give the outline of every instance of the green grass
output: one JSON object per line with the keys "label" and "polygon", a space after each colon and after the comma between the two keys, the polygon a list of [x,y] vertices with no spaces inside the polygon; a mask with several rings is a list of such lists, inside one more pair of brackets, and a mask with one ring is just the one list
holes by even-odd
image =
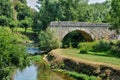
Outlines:
{"label": "green grass", "polygon": [[71,71],[64,70],[58,69],[53,70],[56,72],[63,73],[66,75],[67,75],[75,79],[76,80],[101,80],[99,77],[91,76],[84,74]]}
{"label": "green grass", "polygon": [[37,56],[29,56],[29,59],[34,62],[38,62],[43,61],[43,56],[39,55],[35,55]]}
{"label": "green grass", "polygon": [[55,53],[59,53],[68,57],[74,58],[78,60],[81,59],[88,62],[92,62],[97,63],[95,62],[102,63],[112,66],[119,67],[120,65],[120,58],[110,56],[103,52],[88,52],[88,54],[82,54],[78,53],[81,52],[77,49],[57,49],[57,52]]}
{"label": "green grass", "polygon": [[[25,29],[24,31],[24,28],[17,27],[13,30],[23,33],[24,33]],[[27,33],[33,33],[32,28],[27,28]]]}
{"label": "green grass", "polygon": [[5,35],[9,37],[9,35],[11,35],[13,36],[9,38],[11,39],[15,42],[20,43],[25,43],[26,41],[29,42],[30,41],[28,37],[20,33],[14,31],[13,33],[9,27],[0,27],[0,30],[4,30],[6,32],[4,33],[0,33],[3,34],[7,34]]}

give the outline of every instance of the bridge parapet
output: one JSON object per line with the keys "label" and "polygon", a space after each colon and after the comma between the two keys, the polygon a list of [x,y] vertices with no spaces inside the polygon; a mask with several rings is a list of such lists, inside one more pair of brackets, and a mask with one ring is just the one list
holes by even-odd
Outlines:
{"label": "bridge parapet", "polygon": [[112,26],[108,23],[95,23],[83,22],[79,22],[65,21],[60,22],[62,21],[54,21],[50,23],[50,27],[108,27]]}

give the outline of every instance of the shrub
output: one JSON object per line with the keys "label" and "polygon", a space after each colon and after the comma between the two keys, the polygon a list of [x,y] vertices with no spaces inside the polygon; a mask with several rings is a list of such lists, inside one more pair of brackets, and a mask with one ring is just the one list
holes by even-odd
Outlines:
{"label": "shrub", "polygon": [[110,51],[110,52],[112,55],[120,57],[120,41],[119,41],[114,45],[113,45]]}
{"label": "shrub", "polygon": [[93,45],[94,47],[97,43],[97,41],[93,42],[83,42],[78,44],[78,48],[81,50],[84,50],[89,51],[93,50]]}
{"label": "shrub", "polygon": [[48,27],[46,31],[40,31],[39,36],[39,45],[42,50],[49,51],[53,49],[59,48],[61,45],[61,41],[60,43],[59,37],[58,39],[55,33],[56,32],[52,30],[51,31]]}
{"label": "shrub", "polygon": [[109,42],[101,40],[98,42],[99,43],[94,46],[93,47],[93,51],[100,52],[109,51],[111,47]]}

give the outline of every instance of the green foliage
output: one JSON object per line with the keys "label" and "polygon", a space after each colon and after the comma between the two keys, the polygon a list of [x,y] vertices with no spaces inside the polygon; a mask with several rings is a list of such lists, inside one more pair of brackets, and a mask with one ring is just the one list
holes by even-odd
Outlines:
{"label": "green foliage", "polygon": [[17,0],[24,4],[27,4],[27,1],[25,0]]}
{"label": "green foliage", "polygon": [[12,5],[11,0],[0,0],[0,17],[2,15],[7,17],[8,18],[13,18],[13,9]]}
{"label": "green foliage", "polygon": [[90,76],[83,74],[79,74],[75,72],[68,72],[68,76],[69,75],[76,79],[77,80],[99,80],[94,76]]}
{"label": "green foliage", "polygon": [[93,41],[95,42],[80,42],[78,45],[79,50],[80,48],[80,53],[85,54],[89,52],[87,51],[92,51],[94,46],[99,42],[97,41]]}
{"label": "green foliage", "polygon": [[81,49],[80,52],[82,54],[87,54],[87,50],[85,49]]}
{"label": "green foliage", "polygon": [[120,57],[120,41],[119,41],[114,45],[113,45],[110,51],[111,54],[115,56]]}
{"label": "green foliage", "polygon": [[109,13],[111,7],[110,2],[111,1],[104,1],[106,2],[102,3],[91,4],[88,6],[87,7],[86,13],[87,12],[85,16],[86,21],[90,22],[94,22],[96,23],[100,22],[98,23],[107,22],[109,21],[109,16],[110,18]]}
{"label": "green foliage", "polygon": [[111,47],[109,42],[101,40],[100,40],[98,44],[96,44],[93,48],[94,50],[93,51],[101,52],[108,51],[109,51]]}
{"label": "green foliage", "polygon": [[0,79],[4,80],[8,80],[8,79],[10,75],[11,71],[13,71],[14,67],[20,67],[20,68],[25,66],[28,65],[29,61],[29,59],[27,57],[26,51],[24,46],[17,43],[18,42],[15,33],[14,35],[11,31],[4,28],[0,28]]}
{"label": "green foliage", "polygon": [[55,31],[54,30],[50,30],[49,28],[45,31],[40,31],[39,36],[39,43],[40,49],[44,50],[49,51],[53,49],[59,48],[60,46],[60,42],[56,35]]}
{"label": "green foliage", "polygon": [[5,16],[0,16],[0,26],[7,26],[9,21],[9,19]]}
{"label": "green foliage", "polygon": [[19,26],[24,28],[25,30],[25,34],[27,29],[27,28],[32,26],[33,20],[30,18],[25,18],[23,21],[22,19],[19,25]]}
{"label": "green foliage", "polygon": [[[58,4],[57,6],[58,3],[53,3],[49,1],[51,0],[39,0],[39,2],[41,6],[39,7],[39,11],[37,15],[36,13],[35,19],[35,23],[33,27],[35,29],[39,29],[37,31],[39,32],[41,30],[45,30],[51,21],[55,21],[56,19],[57,14],[58,16],[58,10],[57,12],[58,8]],[[41,28],[38,28],[38,24],[39,26]]]}
{"label": "green foliage", "polygon": [[9,24],[9,26],[13,33],[13,29],[17,26],[17,21],[15,21],[11,20]]}
{"label": "green foliage", "polygon": [[95,46],[98,42],[99,41],[96,41],[92,42],[81,42],[78,44],[78,48],[81,50],[93,51],[91,50],[93,50],[93,46]]}
{"label": "green foliage", "polygon": [[[86,4],[87,1],[85,0],[84,1],[78,0],[69,0],[71,1],[67,0],[60,0],[56,1],[48,0],[39,0],[39,4],[42,6],[39,7],[39,11],[37,15],[36,13],[35,22],[33,23],[35,23],[33,27],[34,30],[39,32],[41,30],[42,28],[42,30],[47,28],[48,25],[49,27],[50,22],[53,21],[77,21],[81,16],[78,18],[79,13],[78,12],[79,7],[80,9],[79,4],[80,3]],[[38,23],[40,25],[38,26]],[[37,28],[39,27],[40,27],[41,28]],[[37,23],[37,26],[36,24]],[[36,30],[37,29],[39,30]]]}
{"label": "green foliage", "polygon": [[[31,7],[29,7],[25,4],[20,1],[26,1],[24,0],[20,0],[18,1],[13,1],[14,9],[14,13],[16,17],[16,19],[22,21],[20,20],[24,20],[26,17],[30,17],[31,18],[33,16],[32,11],[33,10],[29,8]],[[16,15],[16,13],[17,13],[17,14]]]}
{"label": "green foliage", "polygon": [[41,62],[43,57],[41,55],[38,55],[34,56],[30,56],[30,60],[32,60],[34,62]]}
{"label": "green foliage", "polygon": [[38,9],[39,9],[39,10],[38,14],[37,11],[34,19],[35,20],[34,23],[33,30],[38,33],[39,33],[40,30],[45,30],[49,25],[51,21],[74,21],[91,22],[100,22],[98,23],[104,22],[108,22],[110,18],[109,12],[110,8],[110,1],[107,1],[103,3],[92,4],[88,5],[88,0],[53,0],[55,1],[51,0],[38,0],[38,2],[40,6]]}
{"label": "green foliage", "polygon": [[120,1],[118,0],[112,0],[111,7],[112,8],[110,12],[111,16],[111,22],[113,25],[111,28],[116,30],[117,33],[120,33]]}

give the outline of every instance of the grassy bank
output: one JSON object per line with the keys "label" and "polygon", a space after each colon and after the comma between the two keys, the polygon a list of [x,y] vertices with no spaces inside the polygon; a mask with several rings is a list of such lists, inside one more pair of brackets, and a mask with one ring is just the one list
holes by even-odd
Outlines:
{"label": "grassy bank", "polygon": [[76,60],[84,61],[88,63],[101,64],[108,65],[116,68],[120,68],[119,65],[120,67],[120,58],[114,57],[108,55],[104,52],[87,52],[90,54],[80,54],[80,50],[78,49],[59,49],[55,50],[55,54],[56,53],[60,55],[65,56],[70,58],[74,58]]}
{"label": "grassy bank", "polygon": [[[112,80],[112,79],[116,80],[120,79],[120,63],[119,65],[120,61],[120,58],[114,57],[108,55],[104,52],[88,52],[88,54],[81,54],[79,49],[74,49],[70,48],[72,49],[57,49],[52,51],[48,54],[47,58],[50,63],[52,68],[59,69],[64,69],[70,71],[75,71],[73,72],[68,73],[70,72],[67,73],[76,78],[80,78],[81,79],[80,77],[81,75],[89,78],[91,75],[96,76],[97,76],[103,80]],[[85,80],[90,80],[88,79],[82,79]],[[73,73],[76,72],[80,74]],[[100,79],[96,79],[94,80],[98,80]],[[85,76],[88,75],[90,76]]]}

